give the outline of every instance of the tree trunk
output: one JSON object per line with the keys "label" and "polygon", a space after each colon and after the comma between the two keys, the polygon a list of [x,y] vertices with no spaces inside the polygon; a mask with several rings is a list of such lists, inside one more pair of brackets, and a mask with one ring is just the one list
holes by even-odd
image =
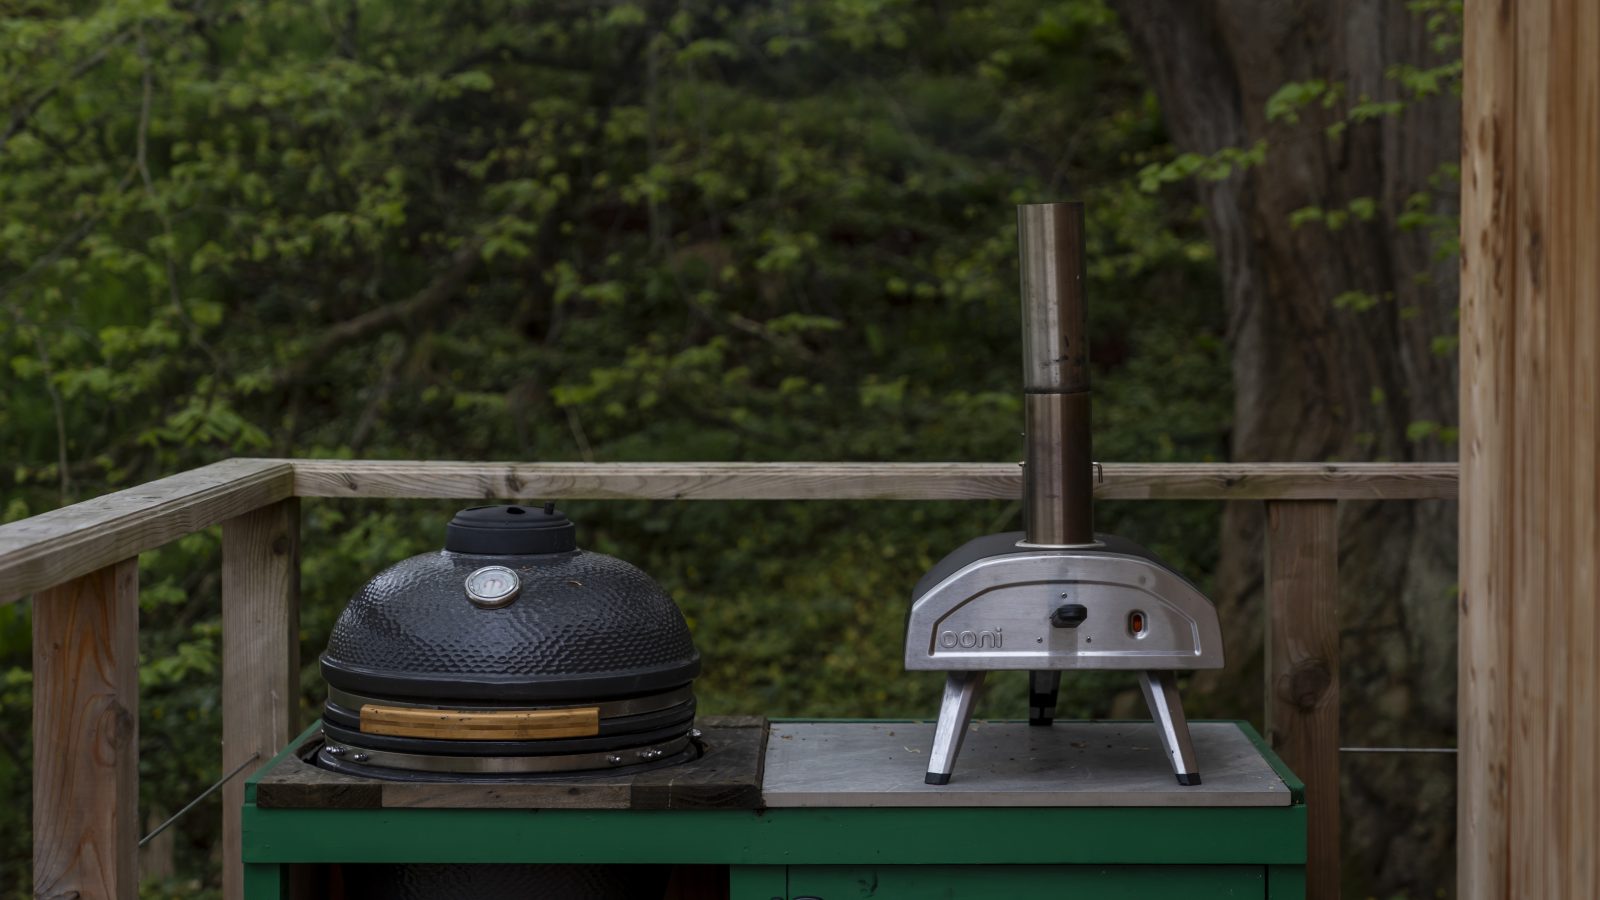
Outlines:
{"label": "tree trunk", "polygon": [[[1397,64],[1438,65],[1426,22],[1402,0],[1113,0],[1161,102],[1170,134],[1179,150],[1204,154],[1267,141],[1264,163],[1198,187],[1227,292],[1234,390],[1232,453],[1234,460],[1446,460],[1455,456],[1457,271],[1454,258],[1440,259],[1427,228],[1407,230],[1400,223],[1412,194],[1432,190],[1425,211],[1453,217],[1458,200],[1454,174],[1439,167],[1459,160],[1459,102],[1450,94],[1409,103],[1403,111],[1327,133],[1364,96],[1378,101],[1402,99],[1402,86],[1385,74]],[[1343,505],[1341,517],[1342,742],[1348,745],[1439,746],[1453,743],[1455,715],[1455,503],[1433,501]],[[1366,893],[1434,896],[1453,881],[1453,758],[1420,755],[1346,756],[1342,766],[1346,879]],[[1218,709],[1261,710],[1261,510],[1236,503],[1226,512],[1218,600],[1228,641],[1229,667],[1202,686]],[[1283,85],[1312,79],[1345,85],[1345,98],[1327,110],[1320,101],[1299,111],[1299,122],[1268,121],[1266,103]],[[1370,221],[1353,214],[1338,228],[1315,222],[1292,228],[1290,215],[1305,208],[1344,209],[1360,197],[1375,203]]]}

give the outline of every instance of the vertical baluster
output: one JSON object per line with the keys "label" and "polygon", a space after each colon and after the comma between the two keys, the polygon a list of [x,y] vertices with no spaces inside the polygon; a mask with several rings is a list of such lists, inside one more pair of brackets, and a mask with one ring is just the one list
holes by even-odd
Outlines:
{"label": "vertical baluster", "polygon": [[1336,900],[1339,896],[1339,673],[1337,504],[1332,500],[1269,501],[1267,505],[1266,572],[1267,637],[1266,642],[1266,732],[1273,748],[1306,784],[1308,827],[1307,897],[1311,900]]}

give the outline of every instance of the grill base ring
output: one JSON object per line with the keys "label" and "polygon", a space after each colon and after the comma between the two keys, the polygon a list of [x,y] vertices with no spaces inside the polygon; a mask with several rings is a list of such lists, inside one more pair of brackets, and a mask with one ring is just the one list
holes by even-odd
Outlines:
{"label": "grill base ring", "polygon": [[[458,781],[480,783],[508,783],[602,777],[619,773],[632,774],[684,763],[700,757],[704,749],[689,733],[675,739],[604,752],[512,757],[471,757],[398,753],[368,749],[345,743],[324,741],[311,760],[317,767],[342,774],[396,781]],[[641,754],[656,750],[661,756],[645,759]],[[353,761],[355,755],[365,755],[365,762]],[[624,761],[613,764],[607,759],[614,756]]]}

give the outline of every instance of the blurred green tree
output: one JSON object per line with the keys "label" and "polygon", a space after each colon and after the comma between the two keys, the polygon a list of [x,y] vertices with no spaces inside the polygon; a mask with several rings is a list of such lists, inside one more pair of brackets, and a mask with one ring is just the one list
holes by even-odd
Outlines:
{"label": "blurred green tree", "polygon": [[[1234,394],[1229,454],[1235,460],[1439,461],[1456,459],[1461,1],[1387,0],[1378,3],[1265,0],[1113,0],[1160,101],[1180,156],[1144,171],[1142,182],[1158,185],[1200,175],[1200,195],[1226,287]],[[1357,746],[1452,746],[1456,730],[1456,504],[1452,501],[1341,504],[1341,743]],[[1352,757],[1342,769],[1343,849],[1347,893],[1433,897],[1454,882],[1455,766],[1450,756],[1381,754]],[[1216,594],[1223,621],[1230,621],[1229,672],[1213,682],[1217,700],[1232,710],[1260,708],[1263,515],[1254,504],[1232,504],[1225,515]]]}
{"label": "blurred green tree", "polygon": [[[0,30],[0,343],[8,376],[0,382],[0,498],[6,521],[232,454],[557,460],[1005,460],[1021,455],[1013,202],[1074,196],[1089,201],[1099,456],[1119,460],[1205,460],[1224,453],[1231,400],[1217,270],[1191,195],[1141,192],[1135,174],[1170,155],[1156,106],[1113,16],[1098,0],[913,3],[908,0],[806,0],[778,4],[616,3],[114,2],[87,6],[41,0],[8,10]],[[656,575],[685,607],[708,665],[699,688],[704,711],[828,715],[929,715],[939,684],[899,668],[903,599],[921,571],[967,536],[1013,525],[1017,508],[1004,504],[573,503],[586,546],[623,556]],[[217,775],[217,534],[204,532],[142,559],[141,794],[145,818],[173,809]],[[314,661],[348,593],[385,564],[438,544],[448,504],[309,502],[305,504],[303,658]],[[0,896],[23,895],[28,881],[28,604],[0,607],[0,824]],[[1106,504],[1100,524],[1135,535],[1199,578],[1215,567],[1216,507]],[[175,877],[149,888],[153,896],[208,896],[216,884],[214,804],[177,826]],[[1129,682],[1069,680],[1068,709],[1102,715]],[[992,692],[991,713],[1018,714],[1021,683]],[[307,717],[322,688],[313,664],[305,672]]]}

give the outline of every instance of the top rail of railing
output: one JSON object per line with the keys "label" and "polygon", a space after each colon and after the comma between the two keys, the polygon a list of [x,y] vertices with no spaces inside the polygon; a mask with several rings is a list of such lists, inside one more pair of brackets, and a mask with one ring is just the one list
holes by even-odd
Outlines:
{"label": "top rail of railing", "polygon": [[[49,512],[0,527],[0,604],[7,603],[288,497],[460,499],[853,500],[968,500],[1020,498],[1022,479],[1016,463],[564,463],[266,459],[227,460]],[[1107,463],[1096,481],[1096,497],[1103,499],[1214,500],[1392,500],[1449,499],[1457,496],[1457,466],[1452,463]]]}

